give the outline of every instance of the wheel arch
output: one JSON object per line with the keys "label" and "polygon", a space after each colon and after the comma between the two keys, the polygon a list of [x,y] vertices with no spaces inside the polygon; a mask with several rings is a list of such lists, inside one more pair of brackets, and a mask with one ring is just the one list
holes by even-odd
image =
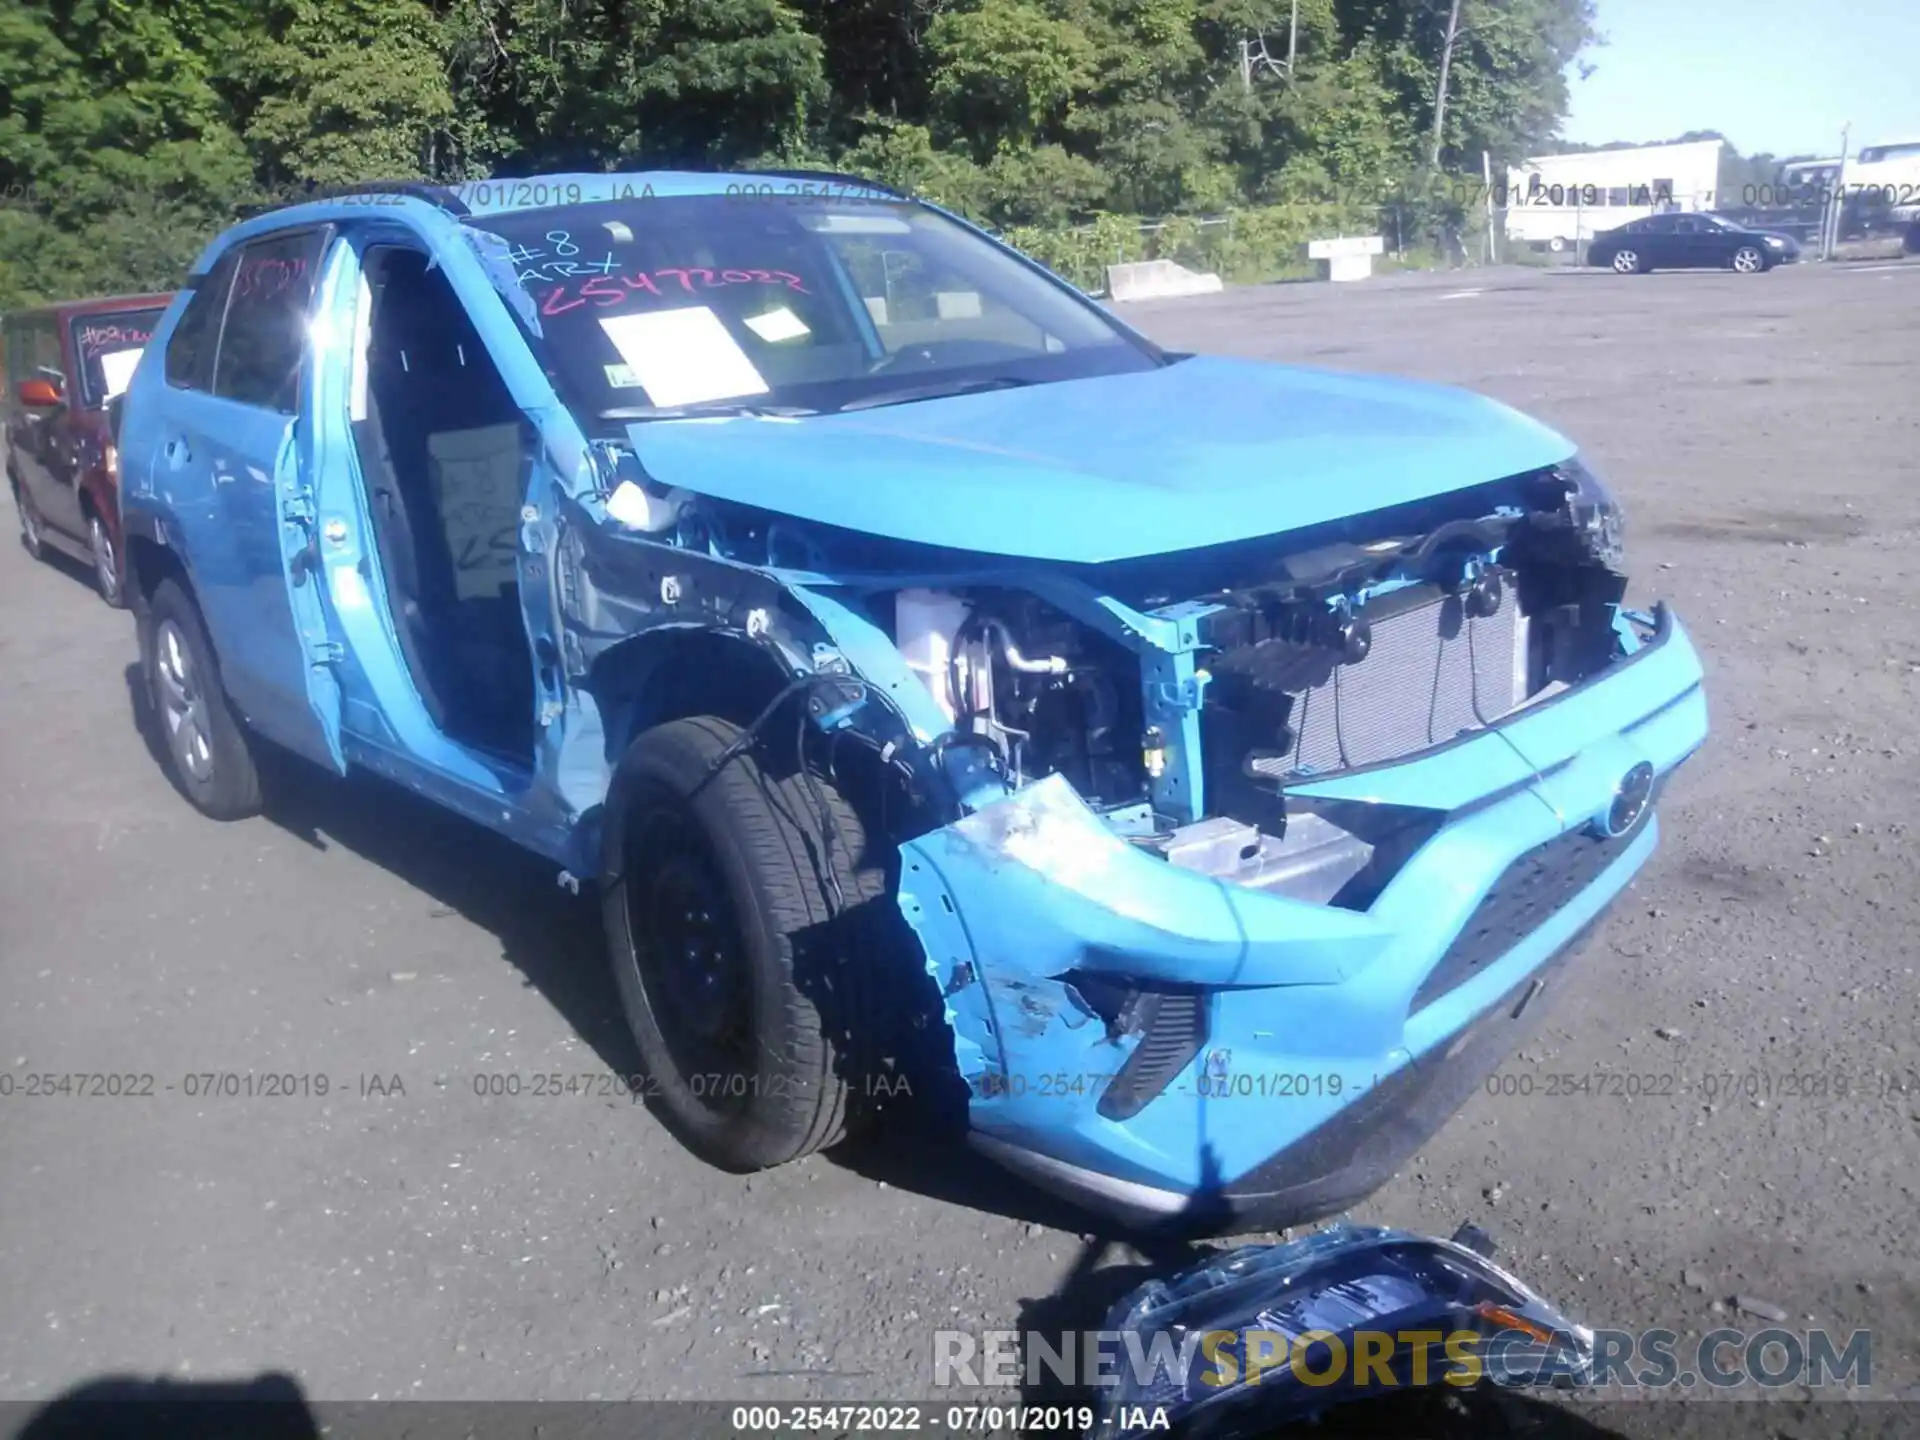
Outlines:
{"label": "wheel arch", "polygon": [[639,733],[672,720],[710,713],[745,727],[795,676],[772,647],[719,631],[688,626],[646,630],[614,645],[596,658],[584,687],[593,694],[602,714],[609,763],[615,765]]}
{"label": "wheel arch", "polygon": [[[676,720],[712,714],[746,729],[800,676],[772,644],[717,630],[677,627],[643,632],[615,645],[597,658],[586,683],[600,711],[608,777],[605,796],[597,814],[593,851],[601,884],[617,884],[623,867],[624,790],[620,763],[636,739],[648,730]],[[799,765],[796,744],[804,733],[813,763],[827,756],[833,776],[873,839],[889,845],[934,823],[927,801],[903,776],[901,762],[884,760],[876,743],[839,742],[843,731],[824,736],[811,725],[802,733],[795,708],[805,703],[805,692],[796,692],[766,726],[759,748],[762,763],[782,771]]]}
{"label": "wheel arch", "polygon": [[111,496],[102,494],[106,482],[96,476],[83,482],[79,490],[79,502],[83,521],[89,521],[96,517],[100,519],[116,542],[120,541],[121,522],[117,505]]}
{"label": "wheel arch", "polygon": [[169,541],[158,522],[143,513],[123,515],[121,541],[122,586],[127,603],[143,615],[155,591],[163,581],[171,579],[183,589],[196,608],[200,605],[187,560]]}
{"label": "wheel arch", "polygon": [[716,630],[688,626],[645,630],[615,644],[595,658],[583,687],[592,695],[600,716],[608,784],[598,818],[597,853],[601,883],[616,883],[620,873],[624,811],[622,760],[637,738],[646,731],[678,719],[712,714],[746,727],[793,677],[772,648]]}

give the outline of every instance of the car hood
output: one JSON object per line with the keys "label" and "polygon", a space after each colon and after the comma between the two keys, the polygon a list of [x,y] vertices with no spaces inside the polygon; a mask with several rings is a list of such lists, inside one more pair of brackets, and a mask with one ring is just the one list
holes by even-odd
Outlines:
{"label": "car hood", "polygon": [[1134,559],[1278,533],[1552,465],[1574,453],[1572,442],[1502,404],[1465,391],[1426,383],[1195,356],[1154,370],[907,403],[849,414],[787,419],[744,417],[638,423],[627,430],[642,466],[656,481],[700,494],[874,535],[985,554],[1081,563]]}

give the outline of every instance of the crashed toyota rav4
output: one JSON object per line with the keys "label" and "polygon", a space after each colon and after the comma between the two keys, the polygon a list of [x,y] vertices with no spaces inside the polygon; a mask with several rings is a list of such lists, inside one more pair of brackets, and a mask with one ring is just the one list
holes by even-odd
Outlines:
{"label": "crashed toyota rav4", "polygon": [[698,1154],[735,1169],[788,1162],[850,1133],[932,1052],[976,1146],[1041,1183],[1137,1221],[1220,1214],[1279,1222],[1333,1211],[1376,1187],[1514,1047],[1544,988],[1654,848],[1659,788],[1707,732],[1696,652],[1671,614],[1625,609],[1618,510],[1566,438],[1484,397],[1432,385],[1164,352],[1040,267],[945,213],[862,182],[764,174],[578,176],[342,195],[256,216],[214,243],[157,330],[122,419],[125,531],[153,719],[178,788],[216,818],[258,808],[261,744],[392,778],[598,884],[618,986],[659,1113]]}

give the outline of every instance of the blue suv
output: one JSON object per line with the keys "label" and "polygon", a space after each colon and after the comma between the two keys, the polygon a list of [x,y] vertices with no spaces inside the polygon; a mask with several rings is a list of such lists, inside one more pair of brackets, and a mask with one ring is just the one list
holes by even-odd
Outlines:
{"label": "blue suv", "polygon": [[257,215],[217,239],[157,328],[122,415],[123,533],[154,719],[177,787],[215,819],[258,810],[262,746],[386,776],[597,885],[614,970],[656,1111],[697,1154],[734,1170],[777,1165],[837,1141],[908,1089],[921,1116],[960,1118],[971,1144],[1035,1181],[1132,1222],[1196,1227],[1297,1221],[1340,1209],[1378,1186],[1515,1047],[1567,959],[1653,851],[1659,788],[1707,734],[1698,657],[1672,615],[1626,608],[1618,509],[1564,437],[1490,400],[1440,386],[1165,352],[1038,265],[949,214],[862,180],[760,173],[567,175],[449,187],[379,186]]}

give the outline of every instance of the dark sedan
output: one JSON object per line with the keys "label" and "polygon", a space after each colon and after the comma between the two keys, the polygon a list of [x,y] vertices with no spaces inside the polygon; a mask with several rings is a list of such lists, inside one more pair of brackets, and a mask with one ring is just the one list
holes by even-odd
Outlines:
{"label": "dark sedan", "polygon": [[1801,247],[1789,236],[1745,228],[1721,216],[1708,213],[1669,213],[1648,216],[1594,236],[1588,247],[1588,263],[1612,269],[1623,274],[1643,273],[1659,268],[1729,268],[1741,274],[1755,274],[1798,259]]}

